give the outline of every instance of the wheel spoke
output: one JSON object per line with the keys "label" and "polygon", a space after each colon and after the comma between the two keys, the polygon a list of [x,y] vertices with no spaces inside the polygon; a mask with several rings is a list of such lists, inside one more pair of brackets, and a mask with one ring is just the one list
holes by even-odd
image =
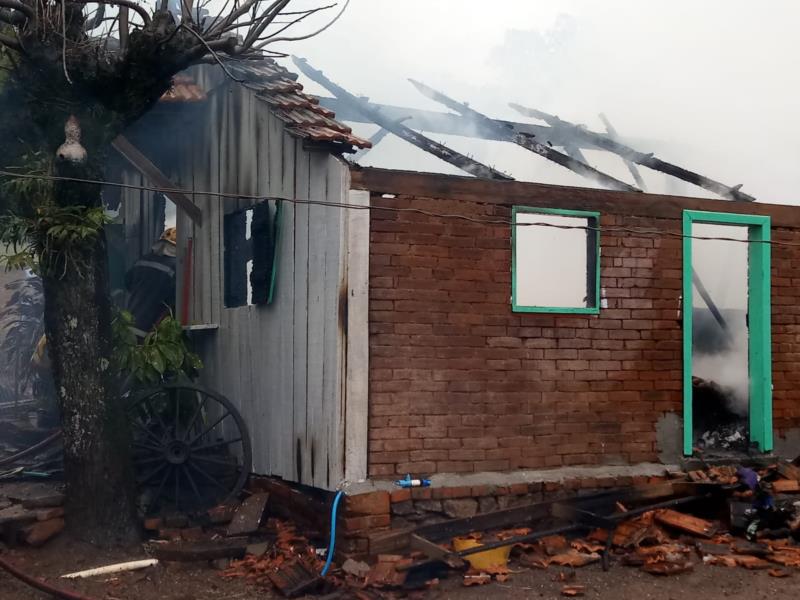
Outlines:
{"label": "wheel spoke", "polygon": [[189,435],[194,424],[198,417],[201,413],[206,403],[208,396],[204,395],[202,399],[199,403],[188,423],[183,437],[183,441],[186,441],[186,439]]}
{"label": "wheel spoke", "polygon": [[197,447],[191,449],[193,453],[200,452],[208,450],[217,448],[223,446],[228,446],[242,441],[242,437],[238,437],[231,440],[223,440]]}
{"label": "wheel spoke", "polygon": [[187,464],[201,475],[207,480],[224,491],[228,491],[226,487],[214,478],[204,470],[195,464],[191,462],[187,463]]}
{"label": "wheel spoke", "polygon": [[168,463],[164,462],[151,471],[146,475],[142,478],[138,480],[140,485],[145,483],[151,479],[163,469],[167,467]]}
{"label": "wheel spoke", "polygon": [[139,441],[135,441],[131,444],[135,447],[144,449],[159,453],[163,452],[163,446],[156,446],[148,444]]}
{"label": "wheel spoke", "polygon": [[152,502],[153,506],[159,498],[160,499],[164,486],[168,478],[172,465],[169,465],[171,468],[166,470],[159,484],[155,494],[153,498]]}
{"label": "wheel spoke", "polygon": [[179,425],[180,403],[180,395],[178,392],[177,388],[170,388],[170,394],[174,395],[174,407],[175,411],[174,426],[174,433],[175,439],[178,439]]}
{"label": "wheel spoke", "polygon": [[138,419],[134,419],[133,424],[142,431],[149,437],[157,444],[162,445],[162,440],[157,437],[142,423]]}
{"label": "wheel spoke", "polygon": [[180,469],[176,468],[174,469],[175,475],[175,509],[179,511],[180,495]]}
{"label": "wheel spoke", "polygon": [[168,429],[161,416],[160,413],[153,409],[151,401],[151,397],[149,397],[144,401],[149,411],[154,415],[162,429],[162,431],[166,433],[167,429]]}
{"label": "wheel spoke", "polygon": [[195,460],[210,464],[225,466],[230,467],[236,464],[229,461],[226,461],[209,457],[197,456],[192,456],[192,460]]}
{"label": "wheel spoke", "polygon": [[189,444],[191,447],[198,440],[203,438],[207,434],[209,433],[219,424],[226,418],[232,414],[227,410],[220,418],[216,420],[213,424],[200,434],[194,437]]}
{"label": "wheel spoke", "polygon": [[186,477],[196,496],[198,501],[202,502],[202,496],[196,483],[189,470],[190,469],[185,469],[185,473]]}
{"label": "wheel spoke", "polygon": [[155,462],[164,460],[165,459],[161,456],[156,456],[156,457],[141,459],[133,461],[138,465],[150,464]]}

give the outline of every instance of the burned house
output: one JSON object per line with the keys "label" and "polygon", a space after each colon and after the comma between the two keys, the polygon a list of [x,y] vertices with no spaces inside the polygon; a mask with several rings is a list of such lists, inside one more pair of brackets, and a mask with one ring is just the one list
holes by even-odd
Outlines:
{"label": "burned house", "polygon": [[[794,265],[800,253],[800,212],[794,207],[758,202],[743,192],[625,146],[611,133],[599,134],[522,106],[519,111],[546,124],[494,120],[419,84],[420,90],[455,112],[439,113],[380,106],[349,93],[300,60],[296,65],[334,95],[320,100],[305,94],[292,73],[271,61],[229,67],[229,75],[211,66],[188,73],[194,91],[160,107],[130,131],[111,179],[133,184],[119,192],[125,239],[149,241],[156,233],[152,215],[162,210],[157,189],[178,205],[178,311],[204,359],[203,383],[229,396],[246,418],[253,440],[253,471],[330,491],[347,484],[352,493],[391,489],[391,481],[407,474],[433,476],[442,497],[481,496],[487,485],[524,487],[567,478],[591,479],[597,486],[655,474],[702,450],[798,454],[800,433],[795,367],[800,321]],[[517,145],[610,189],[575,188],[522,182],[421,135],[421,130],[457,134],[462,131]],[[390,133],[462,169],[468,177],[358,167],[357,158]],[[721,305],[694,262],[708,239],[734,244],[743,259],[737,276],[746,290],[733,304]],[[724,198],[710,199],[643,194],[638,166],[659,170]],[[702,356],[723,354],[737,343],[739,352],[723,359],[746,383],[735,392],[696,369]],[[627,162],[634,183],[625,183],[588,165],[582,147],[613,152]],[[356,136],[336,118],[380,125],[371,142]],[[738,410],[729,405],[738,393]]]}

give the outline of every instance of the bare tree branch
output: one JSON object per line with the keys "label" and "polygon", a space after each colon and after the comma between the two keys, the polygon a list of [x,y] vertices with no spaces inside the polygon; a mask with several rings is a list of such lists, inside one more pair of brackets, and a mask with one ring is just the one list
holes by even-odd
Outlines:
{"label": "bare tree branch", "polygon": [[0,45],[19,52],[23,52],[23,48],[18,39],[6,35],[0,34]]}
{"label": "bare tree branch", "polygon": [[235,77],[228,69],[222,61],[216,52],[212,47],[210,43],[203,39],[201,35],[190,28],[186,29],[192,34],[196,36],[197,38],[208,51],[217,62],[227,76],[237,82],[241,82],[241,80]]}
{"label": "bare tree branch", "polygon": [[130,26],[129,21],[129,7],[121,6],[118,13],[118,22],[119,34],[120,52],[125,52],[128,46]]}
{"label": "bare tree branch", "polygon": [[[251,8],[257,8],[262,0],[246,0],[239,8],[235,9],[226,17],[221,21],[213,26],[207,33],[207,37],[213,37],[223,31],[226,27],[235,22],[240,18],[248,13]],[[265,18],[271,14],[273,20],[277,15],[272,13],[276,7],[280,7],[279,10],[286,6],[290,0],[274,0],[265,10],[262,14]]]}
{"label": "bare tree branch", "polygon": [[0,7],[2,7],[18,11],[26,16],[29,20],[34,21],[36,17],[35,13],[31,7],[17,0],[0,0]]}
{"label": "bare tree branch", "polygon": [[106,5],[103,3],[99,3],[97,9],[94,13],[91,19],[87,20],[84,28],[87,32],[95,29],[100,26],[105,19],[105,13]]}
{"label": "bare tree branch", "polygon": [[[326,10],[336,6],[336,3],[308,10],[303,14],[290,22],[285,22],[285,26],[273,32],[266,38],[260,38],[263,39],[267,39],[276,36],[286,30],[310,16],[318,12]],[[275,24],[278,22],[274,21],[270,24]],[[251,24],[256,23],[253,20]]]}
{"label": "bare tree branch", "polygon": [[20,26],[26,24],[27,18],[23,13],[10,9],[0,9],[0,21],[7,23],[13,26]]}
{"label": "bare tree branch", "polygon": [[281,10],[286,7],[291,0],[283,0],[269,12],[264,12],[260,18],[260,23],[251,29],[248,33],[243,44],[244,48],[250,48],[261,35],[268,25],[277,18]]}
{"label": "bare tree branch", "polygon": [[[151,19],[149,12],[142,6],[133,0],[69,0],[70,3],[81,4],[99,3],[129,8],[138,14],[141,18],[145,27],[150,25]],[[12,2],[16,0],[0,0],[0,3],[5,2]]]}
{"label": "bare tree branch", "polygon": [[317,30],[306,35],[294,37],[271,37],[253,47],[258,48],[262,48],[269,44],[278,42],[297,41],[307,39],[315,36],[323,32],[333,25],[344,13],[349,4],[350,0],[346,0],[344,5],[341,10],[329,23]]}

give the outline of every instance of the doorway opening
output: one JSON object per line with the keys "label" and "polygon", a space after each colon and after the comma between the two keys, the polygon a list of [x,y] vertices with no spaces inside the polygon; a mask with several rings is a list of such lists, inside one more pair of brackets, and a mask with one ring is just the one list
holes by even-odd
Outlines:
{"label": "doorway opening", "polygon": [[683,232],[684,454],[691,455],[697,449],[707,456],[719,456],[756,450],[764,452],[772,449],[770,314],[770,217],[693,211],[684,211]]}

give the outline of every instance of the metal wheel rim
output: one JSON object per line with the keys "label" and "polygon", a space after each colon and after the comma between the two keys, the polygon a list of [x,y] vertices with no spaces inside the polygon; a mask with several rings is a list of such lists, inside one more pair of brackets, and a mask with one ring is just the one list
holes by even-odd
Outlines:
{"label": "metal wheel rim", "polygon": [[[230,490],[214,502],[208,504],[207,508],[214,504],[224,503],[237,499],[249,476],[252,463],[252,452],[251,441],[247,427],[243,418],[231,401],[223,395],[204,387],[189,383],[171,383],[140,391],[132,395],[126,407],[134,429],[134,435],[138,431],[142,435],[142,428],[136,424],[137,417],[133,414],[137,407],[155,398],[166,394],[170,403],[173,398],[180,398],[179,391],[185,391],[202,398],[197,407],[198,413],[202,411],[210,398],[223,409],[224,414],[220,421],[206,430],[210,434],[220,422],[229,417],[232,419],[240,439],[226,442],[222,446],[241,443],[241,463],[237,465],[238,475]],[[171,473],[170,462],[177,469],[181,459],[191,465],[190,459],[180,456],[180,444],[170,444],[176,440],[165,437],[160,440],[162,444],[161,449],[164,453],[163,462],[167,473]],[[146,489],[148,481],[153,475],[152,471],[150,476],[140,482],[137,475],[137,485]],[[143,463],[141,459],[135,468],[139,471]],[[155,500],[160,499],[161,490],[159,487]],[[184,431],[184,439],[189,436],[189,431]],[[171,447],[175,453],[166,453]],[[197,491],[195,484],[191,484],[195,492]],[[179,495],[177,485],[175,499]],[[195,425],[191,421],[189,429]],[[175,477],[180,481],[180,473]],[[186,481],[192,482],[190,475]],[[190,445],[194,443],[196,440],[190,440]],[[176,410],[176,419],[180,411]],[[155,444],[155,440],[147,440]],[[157,461],[151,460],[151,464]]]}

